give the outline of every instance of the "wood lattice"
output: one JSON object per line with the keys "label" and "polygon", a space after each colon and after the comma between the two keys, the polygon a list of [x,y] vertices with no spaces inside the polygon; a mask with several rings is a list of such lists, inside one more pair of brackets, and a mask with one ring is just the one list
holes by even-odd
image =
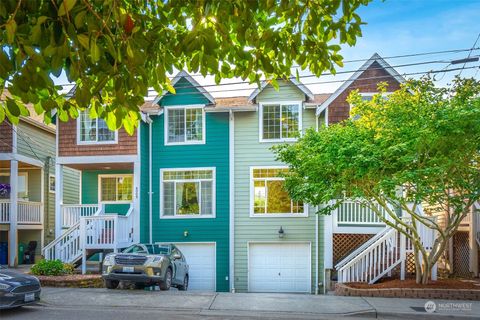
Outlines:
{"label": "wood lattice", "polygon": [[454,273],[458,276],[471,276],[469,268],[469,259],[470,255],[469,242],[469,232],[462,232],[458,231],[460,232],[456,232],[453,238],[453,269]]}
{"label": "wood lattice", "polygon": [[339,262],[350,253],[368,240],[375,235],[369,234],[333,234],[333,264],[335,265]]}

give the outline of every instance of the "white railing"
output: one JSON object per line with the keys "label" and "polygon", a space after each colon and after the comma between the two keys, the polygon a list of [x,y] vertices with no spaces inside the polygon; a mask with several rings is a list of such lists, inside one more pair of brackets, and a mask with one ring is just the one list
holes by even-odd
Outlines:
{"label": "white railing", "polygon": [[10,200],[0,200],[0,223],[9,223],[10,221]]}
{"label": "white railing", "polygon": [[43,220],[43,204],[40,202],[22,201],[18,201],[17,214],[17,222],[21,224],[42,224]]}
{"label": "white railing", "polygon": [[[434,243],[436,230],[429,228],[423,224],[418,221],[416,223],[416,230],[421,241],[423,247],[427,250],[431,250]],[[414,250],[413,245],[410,239],[406,237],[406,252],[413,252]],[[403,217],[402,219],[406,224],[411,224],[411,217]],[[435,221],[438,219],[435,217],[430,217],[428,218]]]}
{"label": "white railing", "polygon": [[338,271],[338,280],[340,283],[347,282],[364,282],[373,283],[388,273],[405,259],[405,254],[404,241],[402,241],[399,232],[395,229],[389,227],[387,232],[386,232],[358,255],[342,266]]}
{"label": "white railing", "polygon": [[50,260],[60,259],[62,261],[68,263],[73,263],[81,257],[82,253],[80,231],[80,222],[78,222],[72,226],[64,233],[58,238],[53,241],[44,247],[43,252],[45,259]]}
{"label": "white railing", "polygon": [[62,213],[62,228],[69,228],[80,220],[81,217],[87,217],[92,216],[96,214],[100,207],[99,205],[95,204],[76,204],[72,205],[61,205]]}
{"label": "white railing", "polygon": [[[363,204],[359,201],[351,200],[346,200],[348,201],[343,201],[341,205],[337,208],[336,213],[336,220],[337,224],[342,225],[384,225],[384,224],[375,212]],[[383,216],[386,216],[386,212],[384,208],[380,205],[376,203],[376,208],[381,212]]]}

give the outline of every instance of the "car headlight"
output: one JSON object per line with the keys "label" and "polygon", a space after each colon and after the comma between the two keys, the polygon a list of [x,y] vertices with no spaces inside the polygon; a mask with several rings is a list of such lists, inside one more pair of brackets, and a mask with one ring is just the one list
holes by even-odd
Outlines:
{"label": "car headlight", "polygon": [[0,283],[0,290],[6,290],[10,288],[11,286],[11,285],[4,283]]}
{"label": "car headlight", "polygon": [[160,256],[148,256],[147,260],[146,260],[145,264],[149,265],[152,264],[157,264],[161,262],[163,258]]}
{"label": "car headlight", "polygon": [[106,256],[104,260],[103,265],[114,265],[115,263],[115,258],[114,260],[115,255],[114,254],[110,254]]}

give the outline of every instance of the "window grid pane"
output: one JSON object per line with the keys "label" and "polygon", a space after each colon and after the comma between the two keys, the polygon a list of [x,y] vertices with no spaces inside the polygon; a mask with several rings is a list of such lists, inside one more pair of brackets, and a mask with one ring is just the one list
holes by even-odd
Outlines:
{"label": "window grid pane", "polygon": [[185,118],[184,109],[168,109],[167,114],[168,112],[168,142],[185,142]]}
{"label": "window grid pane", "polygon": [[202,129],[203,125],[203,113],[202,108],[188,108],[190,109],[185,109],[186,113],[186,141],[202,141],[203,137],[203,133]]}
{"label": "window grid pane", "polygon": [[119,177],[117,181],[117,201],[131,201],[133,197],[133,181],[132,177]]}
{"label": "window grid pane", "polygon": [[116,177],[102,177],[101,180],[101,201],[116,201]]}
{"label": "window grid pane", "polygon": [[213,213],[213,208],[212,204],[213,198],[212,189],[212,182],[210,181],[202,181],[201,184],[201,214],[204,215],[212,215]]}
{"label": "window grid pane", "polygon": [[298,132],[299,128],[299,114],[298,105],[282,105],[282,116],[281,120],[282,126],[282,138],[294,138]]}
{"label": "window grid pane", "polygon": [[281,127],[280,110],[280,105],[263,105],[263,139],[281,139],[280,125]]}
{"label": "window grid pane", "polygon": [[110,130],[107,126],[105,120],[101,119],[97,119],[98,121],[98,141],[115,141],[115,132]]}
{"label": "window grid pane", "polygon": [[82,111],[80,114],[80,141],[86,142],[95,141],[96,141],[97,137],[97,123],[96,119],[90,119],[89,115],[87,111]]}
{"label": "window grid pane", "polygon": [[175,183],[173,182],[164,182],[163,185],[163,214],[169,216],[173,216],[175,211]]}

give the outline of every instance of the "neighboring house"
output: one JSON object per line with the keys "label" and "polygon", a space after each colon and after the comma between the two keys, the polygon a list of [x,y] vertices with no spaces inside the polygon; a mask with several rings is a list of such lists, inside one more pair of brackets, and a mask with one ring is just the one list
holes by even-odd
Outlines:
{"label": "neighboring house", "polygon": [[[141,222],[141,240],[151,242],[168,242],[175,243],[185,256],[190,267],[190,289],[194,290],[225,291],[229,290],[229,168],[229,111],[216,109],[214,98],[189,75],[182,70],[172,79],[172,84],[176,90],[176,94],[163,93],[156,98],[149,110],[149,124],[142,124],[142,141],[151,141],[150,148],[142,148],[142,157],[151,159],[151,166],[142,165],[142,185],[147,186],[142,189]],[[147,197],[151,190],[151,198]]]}
{"label": "neighboring house", "polygon": [[[18,125],[12,125],[7,119],[0,123],[0,243],[8,243],[8,264],[12,266],[31,262],[24,260],[23,252],[32,241],[36,242],[35,255],[35,260],[40,259],[43,246],[54,239],[55,219],[55,125],[45,125],[42,116],[36,116],[33,106],[27,106],[31,115],[27,117],[21,117]],[[66,182],[65,191],[67,201],[74,202],[78,197],[78,190],[72,182],[79,178],[76,171],[69,170],[64,173]]]}

